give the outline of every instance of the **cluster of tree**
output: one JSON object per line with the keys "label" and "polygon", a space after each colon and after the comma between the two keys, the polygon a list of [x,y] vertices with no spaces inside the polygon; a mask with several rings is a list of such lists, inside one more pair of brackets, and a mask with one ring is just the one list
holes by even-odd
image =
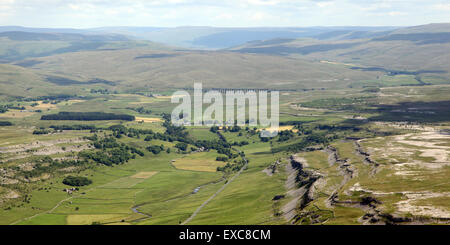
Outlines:
{"label": "cluster of tree", "polygon": [[373,93],[377,93],[381,91],[381,89],[377,87],[368,87],[364,89],[363,92]]}
{"label": "cluster of tree", "polygon": [[158,154],[162,151],[164,151],[164,146],[162,145],[153,145],[151,146],[150,146],[146,148],[148,151],[153,153],[154,154]]}
{"label": "cluster of tree", "polygon": [[113,137],[97,138],[99,137],[95,135],[90,139],[94,141],[93,144],[94,147],[100,151],[84,151],[79,153],[79,157],[80,157],[86,160],[91,160],[95,162],[109,166],[121,164],[128,162],[128,160],[135,158],[136,156],[135,154],[142,156],[146,154],[142,151],[132,146],[129,146],[123,143],[120,143]]}
{"label": "cluster of tree", "polygon": [[62,183],[66,185],[73,186],[84,186],[92,184],[92,180],[89,179],[85,177],[81,176],[68,176],[64,178]]}
{"label": "cluster of tree", "polygon": [[296,143],[285,146],[271,149],[273,153],[285,151],[290,151],[292,152],[301,151],[310,146],[315,145],[322,144],[326,145],[327,144],[333,140],[335,140],[337,136],[335,135],[329,137],[324,133],[313,133],[304,137],[303,137],[301,141]]}
{"label": "cluster of tree", "polygon": [[0,105],[0,113],[4,113],[8,111],[8,107],[6,106]]}
{"label": "cluster of tree", "polygon": [[181,151],[186,151],[188,147],[188,144],[184,142],[180,142],[176,144],[175,147],[179,149]]}
{"label": "cluster of tree", "polygon": [[220,167],[217,167],[217,171],[221,171],[225,173],[230,173],[238,171],[242,169],[242,168],[245,164],[246,163],[245,160],[242,159],[238,161],[236,160],[235,159],[234,163],[228,163],[224,166]]}
{"label": "cluster of tree", "polygon": [[216,133],[221,141],[226,142],[228,141],[226,139],[220,131],[217,131]]}
{"label": "cluster of tree", "polygon": [[[215,132],[219,137],[220,140],[209,141],[207,140],[200,140],[194,141],[191,137],[187,137],[189,133],[185,131],[185,127],[176,126],[172,125],[170,121],[171,119],[169,114],[162,114],[165,121],[162,125],[166,128],[166,132],[164,134],[158,133],[151,135],[147,136],[145,140],[149,141],[153,139],[157,139],[171,142],[178,141],[175,147],[182,151],[186,151],[188,148],[188,144],[194,145],[196,147],[191,150],[196,150],[196,148],[212,149],[216,150],[221,154],[227,155],[227,157],[231,159],[236,157],[238,155],[231,151],[231,145],[227,142],[225,137],[218,131],[218,127],[211,127],[211,132]],[[238,143],[243,145],[249,142],[242,142]]]}
{"label": "cluster of tree", "polygon": [[79,156],[83,158],[84,159],[88,159],[107,166],[117,165],[122,164],[133,158],[133,155],[128,151],[130,150],[122,146],[121,146],[119,147],[118,147],[106,150],[92,152],[88,151],[84,151],[79,153]]}
{"label": "cluster of tree", "polygon": [[228,157],[221,156],[217,156],[219,157],[216,157],[216,161],[221,161],[225,162],[228,161]]}
{"label": "cluster of tree", "polygon": [[141,114],[150,114],[153,112],[150,110],[146,109],[143,107],[134,108],[130,107],[125,108],[131,110],[132,110],[137,112]]}
{"label": "cluster of tree", "polygon": [[263,142],[267,142],[271,140],[271,138],[269,137],[262,137],[260,134],[259,137],[262,143]]}
{"label": "cluster of tree", "polygon": [[298,130],[298,135],[309,135],[313,133],[313,130],[310,128],[304,127],[303,125],[297,124],[299,125],[295,125],[294,128]]}
{"label": "cluster of tree", "polygon": [[[258,129],[256,127],[252,128],[247,127],[246,126],[245,131],[252,136],[256,135],[258,133]],[[241,132],[240,135],[241,136],[242,136]]]}
{"label": "cluster of tree", "polygon": [[177,141],[185,142],[184,138],[188,138],[188,132],[185,131],[185,127],[183,126],[176,126],[171,123],[171,115],[169,114],[163,114],[163,117],[164,121],[163,125],[166,129],[166,130],[165,134],[169,135],[173,137],[177,138]]}
{"label": "cluster of tree", "polygon": [[139,149],[138,149],[134,147],[129,146],[131,153],[136,154],[142,157],[145,156],[145,153]]}
{"label": "cluster of tree", "polygon": [[110,91],[107,89],[92,89],[91,88],[90,93],[108,94],[110,94]]}
{"label": "cluster of tree", "polygon": [[223,154],[227,156],[228,158],[232,159],[237,157],[239,155],[234,153],[231,150],[231,148],[221,148],[216,151],[220,154]]}
{"label": "cluster of tree", "polygon": [[242,129],[238,126],[236,125],[232,127],[224,127],[224,132],[230,131],[231,132],[238,132]]}
{"label": "cluster of tree", "polygon": [[165,141],[172,142],[179,141],[177,142],[182,142],[188,144],[193,144],[193,140],[189,137],[188,138],[188,133],[183,126],[178,126],[172,125],[170,119],[170,115],[168,114],[163,114],[163,118],[165,119],[163,125],[166,129],[167,130],[163,133],[153,133],[152,131],[142,132],[150,135],[146,136],[145,141],[151,141],[152,139]]}
{"label": "cluster of tree", "polygon": [[135,137],[140,138],[141,135],[148,135],[148,134],[152,135],[155,133],[151,130],[138,129],[132,128],[128,128],[122,125],[114,125],[107,128],[112,131],[113,131],[113,135],[117,138],[119,138],[123,135],[125,135],[129,137]]}
{"label": "cluster of tree", "polygon": [[279,136],[278,138],[278,142],[282,142],[287,141],[294,137],[294,135],[293,131],[289,130],[282,130],[284,131],[280,131],[278,135]]}
{"label": "cluster of tree", "polygon": [[13,124],[11,122],[7,121],[0,121],[0,126],[12,126]]}
{"label": "cluster of tree", "polygon": [[85,121],[106,120],[119,120],[134,121],[135,117],[131,115],[122,114],[118,114],[99,112],[60,112],[57,114],[43,115],[40,120],[74,120]]}
{"label": "cluster of tree", "polygon": [[232,151],[231,144],[225,141],[219,140],[210,141],[204,140],[199,140],[192,143],[197,147],[200,148],[218,150],[216,151],[220,154],[224,154],[230,159],[236,158],[238,155],[237,153],[233,153]]}
{"label": "cluster of tree", "polygon": [[242,146],[247,145],[250,143],[247,141],[242,141],[240,142],[233,142],[233,144],[231,145],[236,146]]}
{"label": "cluster of tree", "polygon": [[[222,129],[224,132],[237,132],[241,131],[241,127],[240,127],[236,125],[231,127],[223,126]],[[212,126],[210,129],[211,132],[215,133],[219,132],[219,127],[217,126]]]}
{"label": "cluster of tree", "polygon": [[7,105],[8,109],[20,110],[24,110],[27,109],[23,106],[13,106],[9,105],[8,107]]}
{"label": "cluster of tree", "polygon": [[33,131],[33,135],[42,135],[51,133],[53,131],[46,129],[37,129]]}
{"label": "cluster of tree", "polygon": [[219,131],[219,127],[217,126],[212,126],[211,128],[210,126],[210,131],[214,133],[217,133]]}
{"label": "cluster of tree", "polygon": [[93,143],[94,147],[97,149],[103,149],[120,147],[120,146],[124,144],[119,144],[115,138],[111,137],[107,137],[100,139],[99,140],[97,136],[97,138]]}
{"label": "cluster of tree", "polygon": [[[188,150],[189,145],[195,145],[190,149],[194,151],[198,148],[215,149],[220,153],[225,155],[230,159],[236,158],[238,154],[232,152],[231,146],[221,134],[217,132],[221,136],[221,140],[209,141],[203,140],[195,141],[190,137],[188,137],[188,133],[185,129],[185,127],[176,126],[171,124],[169,114],[164,114],[163,117],[165,120],[163,124],[166,129],[165,133],[155,133],[151,130],[145,130],[130,128],[128,128],[122,125],[114,125],[106,129],[113,131],[112,137],[107,137],[100,140],[96,134],[91,137],[87,137],[87,139],[92,140],[95,148],[100,149],[104,152],[105,149],[116,148],[123,148],[130,151],[133,154],[142,155],[143,152],[138,149],[117,142],[115,138],[120,138],[122,134],[131,137],[140,137],[140,135],[146,135],[144,141],[161,140],[171,142],[177,142],[175,146],[179,150],[184,152]],[[103,164],[110,165],[115,164],[105,159],[108,155],[107,153],[84,153],[87,158]],[[165,150],[164,146],[152,145],[145,149],[154,154],[159,154],[160,152]],[[234,143],[234,145],[245,145],[249,143],[246,140],[238,143]],[[170,148],[167,148],[167,152],[170,153]]]}
{"label": "cluster of tree", "polygon": [[11,104],[7,104],[9,105],[0,105],[0,113],[4,113],[8,111],[8,109],[20,110],[24,110],[27,109],[23,106],[20,106],[20,104],[15,105]]}
{"label": "cluster of tree", "polygon": [[83,166],[87,164],[87,162],[83,160],[54,160],[50,157],[49,156],[45,156],[40,159],[36,160],[36,162],[31,171],[20,171],[20,175],[27,179],[41,176],[45,173],[53,173],[58,169],[74,166],[79,166],[77,167]]}

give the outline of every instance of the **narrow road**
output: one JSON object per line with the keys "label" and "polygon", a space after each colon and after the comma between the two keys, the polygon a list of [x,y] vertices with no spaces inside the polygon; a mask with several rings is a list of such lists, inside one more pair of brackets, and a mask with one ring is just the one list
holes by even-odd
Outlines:
{"label": "narrow road", "polygon": [[191,216],[183,222],[182,221],[181,225],[185,225],[191,221],[201,210],[204,206],[205,206],[221,192],[237,177],[245,170],[248,164],[247,158],[243,157],[245,164],[240,170],[237,174],[236,174],[216,192],[211,196],[197,208]]}
{"label": "narrow road", "polygon": [[[51,213],[56,209],[63,203],[76,197],[78,197],[81,195],[79,194],[77,195],[73,195],[66,198],[58,202],[54,207],[49,210],[41,212],[31,216],[20,219],[12,223],[10,223],[10,225],[14,225],[24,221],[29,220],[36,217],[40,215],[46,214],[50,214]],[[102,187],[115,181],[117,181],[117,179],[102,185],[90,188],[84,191],[84,192],[88,192]]]}
{"label": "narrow road", "polygon": [[43,214],[51,213],[52,212],[57,208],[64,202],[69,200],[73,198],[73,196],[66,198],[57,203],[56,206],[55,206],[51,209],[50,210],[35,214],[35,215],[18,220],[10,224],[10,225],[14,225],[24,221],[29,220]]}

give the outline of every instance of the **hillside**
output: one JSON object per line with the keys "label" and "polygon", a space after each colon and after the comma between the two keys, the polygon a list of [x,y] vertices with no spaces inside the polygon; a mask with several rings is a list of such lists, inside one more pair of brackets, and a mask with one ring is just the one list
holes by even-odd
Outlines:
{"label": "hillside", "polygon": [[433,24],[430,25],[400,29],[381,36],[370,38],[347,40],[321,40],[313,39],[277,40],[269,40],[258,42],[253,42],[231,49],[236,52],[245,53],[254,53],[295,57],[317,61],[326,61],[344,63],[356,67],[361,66],[372,69],[386,70],[405,71],[425,75],[431,80],[437,80],[440,82],[447,82],[450,77],[450,66],[448,61],[450,57],[450,37],[449,24]]}
{"label": "hillside", "polygon": [[255,54],[241,54],[233,52],[180,51],[174,52],[150,51],[143,49],[130,49],[126,50],[102,51],[92,51],[69,53],[34,59],[27,61],[35,63],[31,68],[38,70],[70,76],[77,77],[77,80],[103,79],[112,82],[119,88],[175,87],[176,88],[191,87],[195,81],[203,82],[204,87],[215,88],[273,88],[282,89],[341,88],[357,81],[374,78],[380,72],[372,72],[360,71],[334,65],[276,56],[271,56]]}
{"label": "hillside", "polygon": [[[7,64],[0,64],[0,97],[32,97],[53,95],[62,94],[68,94],[73,95],[86,89],[81,86],[76,85],[90,85],[82,81],[70,80],[77,83],[67,84],[63,86],[50,82],[49,78],[54,77],[54,75],[39,71],[33,70],[19,66]],[[60,75],[60,79],[71,79]]]}
{"label": "hillside", "polygon": [[211,27],[181,26],[183,27],[167,28],[143,27],[107,27],[91,29],[91,31],[101,31],[107,33],[117,33],[135,37],[137,38],[159,42],[181,47],[207,49],[214,49],[227,48],[243,44],[250,41],[259,40],[264,40],[276,38],[293,38],[316,37],[329,34],[336,32],[346,32],[347,34],[358,33],[364,33],[367,35],[376,35],[381,32],[386,31],[391,31],[397,29],[394,27],[345,27],[347,26],[339,27],[264,27],[242,28]]}
{"label": "hillside", "polygon": [[129,27],[125,26],[111,27],[104,27],[85,29],[62,29],[40,28],[29,28],[17,26],[5,26],[0,28],[0,32],[28,32],[44,34],[72,34],[96,36],[124,36],[139,40],[146,40],[184,48],[209,49],[214,49],[229,48],[235,46],[241,45],[247,42],[257,40],[264,40],[278,38],[303,38],[307,37],[321,39],[351,39],[365,37],[372,37],[379,36],[397,29],[396,27],[375,27],[353,26],[323,27],[270,27],[234,28],[220,27],[198,26],[185,26],[169,28],[165,27]]}
{"label": "hillside", "polygon": [[90,34],[68,33],[45,33],[33,32],[11,31],[0,32],[0,62],[8,62],[20,60],[29,57],[39,57],[62,53],[83,51],[88,50],[123,49],[139,47],[146,47],[156,49],[170,49],[163,45],[154,43],[149,41],[135,40],[129,38],[123,35],[113,34]]}

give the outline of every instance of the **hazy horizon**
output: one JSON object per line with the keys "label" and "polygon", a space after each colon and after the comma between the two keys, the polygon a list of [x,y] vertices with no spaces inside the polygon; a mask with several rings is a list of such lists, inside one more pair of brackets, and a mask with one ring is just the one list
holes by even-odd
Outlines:
{"label": "hazy horizon", "polygon": [[447,1],[435,0],[428,1],[422,0],[411,1],[389,0],[360,1],[354,0],[338,0],[334,1],[324,0],[317,1],[309,0],[234,0],[218,3],[201,0],[184,0],[138,1],[121,0],[112,2],[101,0],[80,0],[75,2],[60,0],[1,0],[0,5],[0,26],[24,26],[34,28],[67,28],[82,29],[104,27],[163,27],[202,26],[240,28],[238,27],[305,27],[374,26],[413,26],[431,23],[443,23],[450,22],[450,5]]}
{"label": "hazy horizon", "polygon": [[382,27],[403,28],[408,27],[425,25],[434,24],[450,24],[450,22],[440,22],[438,23],[425,23],[417,25],[382,25],[378,26],[358,25],[322,25],[316,26],[318,25],[306,26],[225,26],[203,25],[191,25],[169,26],[149,26],[145,25],[141,26],[140,25],[130,26],[126,25],[120,26],[98,26],[82,28],[76,27],[59,27],[37,26],[11,25],[0,25],[0,27],[18,27],[25,28],[48,29],[81,29],[79,30],[106,28],[226,28],[241,29],[252,28],[256,29],[261,28],[269,28],[267,29],[274,28],[353,28],[364,27],[375,28]]}

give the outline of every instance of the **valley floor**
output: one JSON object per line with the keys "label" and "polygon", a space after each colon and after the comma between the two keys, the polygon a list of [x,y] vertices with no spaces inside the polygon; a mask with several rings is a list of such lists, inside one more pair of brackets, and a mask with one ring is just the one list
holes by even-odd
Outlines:
{"label": "valley floor", "polygon": [[[107,94],[88,99],[72,99],[54,102],[47,106],[41,101],[36,104],[47,111],[35,111],[31,102],[13,102],[25,107],[27,113],[12,111],[0,115],[0,121],[10,121],[13,126],[0,126],[0,224],[66,224],[70,225],[99,224],[129,225],[134,224],[336,224],[447,224],[450,219],[450,147],[449,120],[446,106],[449,86],[429,87],[420,91],[415,87],[385,88],[376,93],[357,90],[303,92],[291,92],[283,94],[280,108],[283,133],[269,141],[258,138],[259,129],[245,128],[212,130],[208,128],[188,127],[184,129],[168,128],[162,113],[171,110],[170,98],[125,94]],[[41,115],[67,111],[96,110],[103,106],[110,112],[126,113],[136,116],[136,121],[105,120],[101,121],[40,121]],[[71,188],[62,182],[68,176],[83,177],[92,181],[89,185]],[[220,142],[208,149],[199,146],[204,142]],[[148,114],[138,107],[153,109]],[[110,159],[105,159],[101,152],[107,152]]]}

